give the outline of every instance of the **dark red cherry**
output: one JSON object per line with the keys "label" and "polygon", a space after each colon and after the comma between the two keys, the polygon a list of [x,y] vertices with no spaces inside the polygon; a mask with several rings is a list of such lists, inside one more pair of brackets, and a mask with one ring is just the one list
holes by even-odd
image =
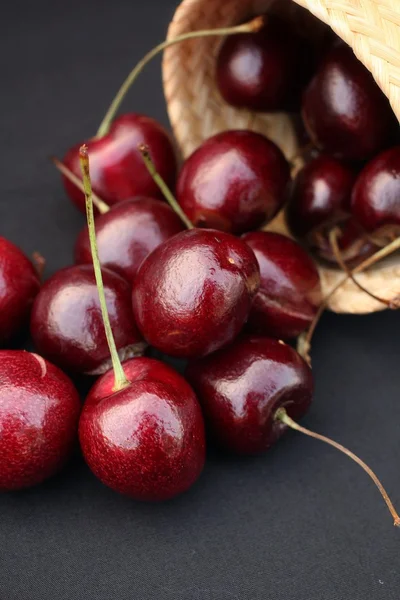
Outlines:
{"label": "dark red cherry", "polygon": [[311,76],[313,63],[311,51],[306,41],[299,38],[289,24],[275,17],[267,15],[264,27],[258,33],[246,33],[227,37],[221,46],[217,59],[216,79],[221,95],[228,104],[238,107],[260,112],[267,112],[298,107],[300,98],[300,92]]}
{"label": "dark red cherry", "polygon": [[287,339],[296,337],[310,326],[316,314],[320,303],[322,299],[320,281],[318,271],[314,262],[305,250],[295,241],[285,236],[270,232],[251,232],[241,237],[252,249],[257,259],[260,269],[261,284],[253,302],[249,318],[249,324],[252,330],[258,334]]}
{"label": "dark red cherry", "polygon": [[398,235],[400,224],[400,146],[396,146],[382,153],[370,161],[362,171],[359,176],[353,189],[351,204],[352,214],[367,232],[374,232],[384,227],[395,227]]}
{"label": "dark red cherry", "polygon": [[0,235],[0,346],[9,340],[20,331],[27,322],[29,318],[29,313],[34,299],[40,288],[40,283],[39,276],[32,264],[18,247]]}
{"label": "dark red cherry", "polygon": [[286,211],[288,225],[293,235],[301,239],[306,239],[320,228],[325,229],[333,226],[349,216],[350,212],[350,200],[352,188],[356,177],[354,170],[338,159],[325,155],[321,155],[309,162],[298,172],[292,184],[290,198]]}
{"label": "dark red cherry", "polygon": [[167,354],[182,357],[195,357],[205,355],[227,344],[235,338],[248,318],[252,302],[260,283],[258,264],[254,254],[247,244],[229,234],[212,230],[199,230],[193,229],[174,236],[156,248],[144,261],[139,269],[133,288],[133,308],[136,321],[146,340],[154,347]]}
{"label": "dark red cherry", "polygon": [[238,234],[254,229],[271,220],[281,208],[285,200],[285,194],[290,175],[288,163],[279,148],[272,142],[260,134],[248,131],[226,131],[212,137],[203,143],[185,162],[178,178],[177,189],[177,200],[190,220],[195,226],[213,228],[231,233]]}
{"label": "dark red cherry", "polygon": [[310,368],[295,350],[281,341],[269,338],[252,336],[239,339],[229,346],[210,356],[191,362],[186,371],[186,375],[197,395],[208,423],[216,440],[227,449],[242,454],[253,454],[265,451],[281,437],[287,427],[275,417],[278,409],[285,408],[291,418],[297,420],[305,414],[311,403],[313,391],[313,380]]}
{"label": "dark red cherry", "polygon": [[355,171],[341,160],[325,155],[321,155],[312,160],[299,171],[292,184],[290,199],[286,209],[287,222],[291,232],[300,239],[320,258],[331,263],[337,263],[331,244],[330,235],[333,229],[338,229],[338,244],[342,257],[349,267],[354,266],[375,252],[377,248],[366,236],[359,224],[351,218],[350,209],[351,194],[356,177]]}
{"label": "dark red cherry", "polygon": [[205,414],[206,421],[217,442],[228,450],[245,455],[260,453],[267,450],[290,428],[330,445],[342,452],[363,468],[374,481],[387,505],[396,526],[400,526],[400,518],[381,483],[368,465],[348,449],[327,437],[305,428],[297,422],[308,410],[312,401],[313,381],[311,369],[295,350],[281,341],[269,338],[252,336],[239,339],[229,346],[210,356],[193,361],[187,366],[186,375],[196,392]]}
{"label": "dark red cherry", "polygon": [[[118,117],[112,124],[108,133],[103,137],[87,141],[91,162],[91,174],[93,190],[98,195],[110,206],[124,200],[141,195],[159,198],[162,197],[159,189],[149,174],[138,150],[138,144],[145,143],[149,148],[150,153],[158,171],[169,186],[173,187],[175,183],[177,166],[175,152],[168,134],[164,128],[154,119],[141,115],[130,113]],[[73,173],[81,179],[81,173],[79,163],[79,149],[82,144],[78,144],[67,152],[63,162]],[[65,177],[63,179],[66,191],[71,199],[81,211],[85,213],[85,201],[83,193]]]}
{"label": "dark red cherry", "polygon": [[317,72],[304,93],[302,109],[303,119],[309,136],[319,148],[340,158],[359,160],[367,159],[383,148],[389,141],[390,137],[397,125],[388,101],[369,72],[356,57],[351,48],[343,43],[336,43],[324,58]]}
{"label": "dark red cherry", "polygon": [[112,371],[108,372],[96,382],[89,394],[84,406],[79,427],[79,435],[84,458],[95,475],[105,484],[118,492],[139,500],[154,501],[167,500],[185,491],[198,479],[205,461],[205,443],[203,418],[196,396],[185,380],[171,368],[157,360],[146,358],[137,358],[123,363],[124,372],[130,384],[122,390],[114,392],[115,379]]}
{"label": "dark red cherry", "polygon": [[[113,205],[107,213],[98,216],[96,220],[96,231],[100,262],[102,266],[110,269],[118,273],[132,283],[142,260],[153,250],[163,242],[184,229],[182,222],[172,209],[165,202],[141,196]],[[75,246],[75,263],[80,264],[92,264],[92,258],[88,230],[86,225],[78,236]]]}
{"label": "dark red cherry", "polygon": [[[85,265],[65,268],[53,275],[43,286],[35,301],[31,316],[31,334],[36,348],[45,357],[66,370],[83,373],[97,374],[105,372],[110,366],[110,356],[104,329],[93,266]],[[117,348],[122,358],[126,358],[142,349],[141,337],[136,327],[132,311],[130,285],[119,275],[107,269],[103,269],[103,275],[106,298]]]}
{"label": "dark red cherry", "polygon": [[78,421],[80,410],[80,402],[78,394],[69,378],[59,369],[36,354],[20,351],[2,350],[0,357],[0,491],[11,491],[36,485],[59,471],[71,454],[77,438]]}

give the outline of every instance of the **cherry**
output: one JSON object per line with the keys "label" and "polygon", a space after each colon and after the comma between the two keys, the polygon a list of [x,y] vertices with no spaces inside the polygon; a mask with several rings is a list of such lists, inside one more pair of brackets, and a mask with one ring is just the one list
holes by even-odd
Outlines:
{"label": "cherry", "polygon": [[206,418],[216,440],[227,449],[242,454],[252,454],[265,451],[278,440],[287,427],[274,417],[279,408],[286,407],[288,415],[297,420],[306,413],[312,400],[313,388],[313,380],[310,368],[294,349],[278,340],[254,336],[246,336],[237,340],[226,348],[204,358],[193,361],[188,365],[185,375],[197,394]]}
{"label": "cherry", "polygon": [[20,351],[1,350],[0,358],[0,491],[12,491],[38,484],[58,472],[70,456],[76,442],[80,407],[79,396],[70,379],[56,367],[36,354]]}
{"label": "cherry", "polygon": [[133,359],[121,365],[109,319],[104,289],[102,271],[99,264],[94,222],[87,147],[82,147],[80,153],[86,200],[88,222],[95,275],[102,312],[113,368],[97,381],[86,400],[79,425],[79,435],[83,454],[89,466],[101,481],[116,491],[140,500],[165,500],[185,491],[197,480],[203,468],[205,457],[204,424],[200,408],[194,393],[185,380],[172,369],[156,360],[145,358]]}
{"label": "cherry", "polygon": [[[94,374],[103,373],[110,367],[107,340],[104,331],[93,265],[80,265],[62,269],[50,278],[43,286],[35,301],[31,316],[31,334],[36,348],[42,355],[66,370],[83,373]],[[118,350],[123,358],[127,358],[144,349],[141,337],[135,325],[132,311],[130,286],[121,276],[104,268],[104,282],[108,305],[115,334]]]}
{"label": "cherry", "polygon": [[369,72],[356,57],[351,48],[339,41],[326,55],[306,90],[303,97],[302,114],[306,129],[310,137],[318,147],[337,157],[354,160],[366,160],[383,148],[389,141],[390,136],[396,127],[396,121],[388,101]]}
{"label": "cherry", "polygon": [[[118,273],[132,283],[139,267],[144,258],[161,243],[184,229],[180,219],[166,203],[155,199],[143,197],[136,198],[119,203],[111,207],[110,211],[96,218],[96,230],[100,261],[101,265]],[[80,264],[87,264],[92,262],[89,236],[87,227],[85,227],[78,236],[75,247],[75,263]]]}
{"label": "cherry", "polygon": [[0,344],[1,346],[19,332],[29,319],[29,313],[34,299],[40,288],[40,279],[38,274],[32,264],[18,247],[0,235]]}
{"label": "cherry", "polygon": [[351,211],[355,218],[367,232],[374,233],[384,229],[395,229],[398,236],[400,225],[400,146],[396,146],[380,154],[369,162],[364,168],[360,174],[353,189],[351,204]]}
{"label": "cherry", "polygon": [[238,234],[254,229],[271,220],[281,208],[286,198],[285,194],[290,175],[288,163],[279,148],[272,142],[262,135],[251,131],[227,131],[216,135],[207,140],[185,161],[179,176],[177,186],[177,199],[186,215],[195,226],[213,228],[231,233]]}
{"label": "cherry", "polygon": [[341,160],[325,155],[320,155],[309,162],[298,172],[293,182],[289,202],[286,209],[287,222],[290,230],[294,235],[304,241],[309,248],[321,258],[329,262],[336,263],[337,259],[331,243],[330,234],[335,228],[338,232],[338,244],[343,258],[347,265],[353,266],[375,251],[376,247],[365,235],[362,229],[356,221],[350,217],[350,202],[352,190],[356,177],[355,171]]}
{"label": "cherry", "polygon": [[241,237],[252,249],[257,259],[260,269],[261,284],[253,303],[248,321],[252,330],[260,334],[286,339],[296,337],[311,325],[322,299],[319,275],[314,262],[304,249],[295,241],[285,236],[270,232],[251,232]]}
{"label": "cherry", "polygon": [[331,439],[304,428],[295,421],[306,413],[311,404],[313,391],[313,381],[311,369],[295,350],[281,341],[255,336],[247,336],[239,339],[229,346],[210,356],[193,361],[187,366],[186,375],[197,394],[205,414],[206,420],[216,440],[224,447],[239,454],[256,454],[267,450],[281,437],[288,427],[331,445],[345,454],[363,468],[372,479],[380,491],[394,520],[395,526],[400,526],[400,518],[381,483],[371,469],[358,457],[349,450]]}
{"label": "cherry", "polygon": [[216,79],[221,95],[228,104],[238,107],[260,112],[267,112],[294,108],[299,105],[300,92],[311,76],[313,63],[311,50],[306,40],[299,38],[289,25],[275,16],[268,16],[262,29],[255,33],[246,33],[226,38],[221,47],[217,58]]}
{"label": "cherry", "polygon": [[157,360],[149,358],[134,358],[122,364],[128,383],[125,388],[115,391],[114,373],[109,371],[96,382],[85,402],[79,426],[79,434],[83,455],[92,472],[106,485],[118,492],[138,500],[153,501],[167,500],[187,490],[200,476],[205,460],[205,445],[204,424],[199,404],[193,391],[183,378],[171,368]]}
{"label": "cherry", "polygon": [[[87,144],[91,154],[91,166],[94,191],[109,205],[137,196],[160,197],[160,192],[145,168],[138,149],[138,144],[143,142],[147,144],[157,168],[165,179],[171,186],[175,184],[176,172],[176,161],[175,152],[168,134],[164,128],[153,119],[142,115],[131,113],[118,117],[111,125],[106,135],[89,140]],[[72,171],[76,176],[80,176],[79,157],[79,149],[82,144],[78,144],[68,151],[63,161],[66,167]],[[85,202],[83,193],[64,176],[64,185],[70,198],[83,213],[85,209]]]}
{"label": "cherry", "polygon": [[286,211],[287,221],[291,231],[297,238],[304,239],[320,228],[332,227],[344,219],[347,219],[350,213],[350,198],[356,175],[353,169],[340,160],[327,155],[322,154],[312,160],[299,170],[292,184],[290,198]]}
{"label": "cherry", "polygon": [[229,234],[211,230],[199,230],[193,229],[174,236],[156,248],[144,261],[139,269],[134,283],[132,296],[134,313],[137,324],[148,343],[166,354],[181,357],[195,357],[205,355],[225,345],[234,339],[241,329],[248,317],[253,299],[259,287],[259,268],[253,252],[244,242]]}

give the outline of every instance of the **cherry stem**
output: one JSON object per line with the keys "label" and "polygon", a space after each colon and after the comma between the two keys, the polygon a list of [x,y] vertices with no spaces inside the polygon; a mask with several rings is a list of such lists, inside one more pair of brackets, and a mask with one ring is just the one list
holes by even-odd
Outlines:
{"label": "cherry stem", "polygon": [[[61,173],[79,189],[84,193],[85,193],[83,182],[69,169],[56,157],[51,157],[52,162]],[[110,207],[100,198],[92,191],[92,201],[95,206],[100,213],[103,214],[109,211]]]}
{"label": "cherry stem", "polygon": [[35,268],[41,282],[43,279],[43,275],[46,264],[46,260],[39,252],[35,251],[32,255],[32,258]]}
{"label": "cherry stem", "polygon": [[321,441],[335,448],[346,455],[360,466],[371,478],[380,492],[393,518],[395,526],[400,527],[400,518],[393,505],[385,489],[380,481],[371,468],[356,455],[344,446],[325,436],[319,434],[303,427],[289,417],[289,416],[284,408],[279,408],[275,414],[275,419],[280,421],[292,429],[302,433],[310,437]]}
{"label": "cherry stem", "polygon": [[363,271],[383,259],[400,249],[400,236],[368,258],[359,265],[352,271],[353,275]]}
{"label": "cherry stem", "polygon": [[173,194],[161,176],[157,171],[154,163],[150,155],[149,148],[145,144],[141,144],[137,147],[142,156],[144,163],[155,183],[156,183],[171,207],[179,217],[187,228],[193,230],[194,226],[183,211]]}
{"label": "cherry stem", "polygon": [[[311,325],[306,334],[299,337],[298,351],[307,361],[310,364],[309,352],[311,347],[311,343],[313,335],[321,317],[328,305],[330,300],[333,296],[350,278],[350,274],[345,276],[342,280],[338,282],[321,303]],[[367,269],[396,251],[400,249],[400,236],[383,248],[378,251],[361,263],[350,272],[353,276]]]}
{"label": "cherry stem", "polygon": [[80,164],[83,178],[83,183],[86,205],[86,212],[90,243],[94,269],[101,309],[104,327],[113,367],[115,379],[114,391],[118,391],[129,385],[119,357],[111,327],[106,301],[103,280],[98,251],[95,227],[93,206],[92,191],[90,176],[88,149],[84,144],[79,151]]}
{"label": "cherry stem", "polygon": [[334,228],[329,235],[329,239],[332,250],[336,260],[341,268],[356,286],[362,291],[375,300],[385,305],[390,308],[395,308],[392,302],[377,296],[371,292],[356,280],[353,274],[346,264],[342,257],[338,243],[338,229]]}
{"label": "cherry stem", "polygon": [[108,109],[106,114],[97,131],[96,138],[100,138],[107,134],[111,124],[120,106],[133,83],[148,63],[157,55],[164,50],[169,47],[187,40],[202,37],[208,37],[257,32],[265,25],[265,16],[258,16],[247,23],[236,26],[211,30],[206,30],[194,31],[186,33],[169,40],[166,40],[155,47],[145,55],[129,74],[123,83],[114,99]]}

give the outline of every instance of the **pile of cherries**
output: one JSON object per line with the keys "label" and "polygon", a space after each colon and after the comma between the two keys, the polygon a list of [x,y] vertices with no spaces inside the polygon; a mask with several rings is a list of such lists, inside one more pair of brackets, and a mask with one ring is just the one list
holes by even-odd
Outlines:
{"label": "pile of cherries", "polygon": [[[275,17],[268,17],[261,30],[253,34],[240,34],[226,39],[219,52],[217,67],[217,83],[223,98],[234,107],[266,112],[291,109],[301,112],[305,144],[312,158],[297,174],[288,191],[288,198],[280,194],[280,209],[287,198],[286,211],[287,221],[292,234],[321,259],[333,264],[337,260],[330,241],[331,231],[336,232],[342,257],[350,268],[399,235],[400,229],[400,144],[399,126],[387,99],[378,87],[372,76],[343,41],[331,37],[324,43],[317,60],[311,61],[309,45]],[[188,195],[184,169],[178,184],[178,190],[182,190],[182,206],[197,224],[209,216],[211,190],[204,186]],[[190,180],[197,161],[195,152],[186,169]],[[285,168],[276,166],[275,183],[286,173]],[[248,214],[240,233],[248,227]],[[196,154],[200,159],[205,150],[199,149]],[[236,222],[229,231],[238,232]],[[210,225],[216,226],[216,222],[209,220]]]}
{"label": "pile of cherries", "polygon": [[[205,462],[205,424],[220,445],[239,454],[263,453],[290,427],[338,447],[371,474],[369,468],[345,448],[296,424],[312,401],[313,381],[310,364],[288,343],[311,327],[322,301],[318,269],[303,245],[328,261],[335,260],[330,237],[333,229],[345,264],[355,264],[395,237],[400,221],[400,147],[391,147],[399,128],[386,100],[367,71],[340,40],[329,41],[318,61],[308,44],[273,16],[228,30],[217,59],[216,78],[224,99],[235,106],[266,112],[301,110],[305,128],[317,154],[291,182],[290,165],[279,148],[264,136],[250,131],[226,131],[208,139],[185,161],[177,177],[176,153],[167,132],[152,118],[135,114],[114,115],[124,94],[120,93],[95,137],[71,149],[57,166],[62,172],[67,193],[76,206],[87,213],[87,223],[75,242],[75,265],[60,270],[44,283],[33,265],[14,244],[0,237],[0,344],[4,348],[30,320],[31,335],[38,354],[17,350],[0,350],[0,490],[16,490],[37,484],[58,471],[71,454],[78,434],[84,459],[97,477],[114,490],[140,500],[167,500],[188,489],[198,478]],[[260,230],[286,205],[291,230],[303,244],[283,235]],[[70,374],[98,376],[82,408]],[[162,361],[145,355],[153,347],[159,353],[188,360],[184,377]],[[380,489],[397,525],[400,520],[384,490]],[[219,30],[191,35],[221,35]]]}

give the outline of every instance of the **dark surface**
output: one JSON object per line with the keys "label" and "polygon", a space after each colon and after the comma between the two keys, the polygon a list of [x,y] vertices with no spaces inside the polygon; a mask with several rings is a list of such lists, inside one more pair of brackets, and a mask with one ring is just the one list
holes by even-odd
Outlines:
{"label": "dark surface", "polygon": [[[98,483],[78,457],[61,475],[28,492],[0,496],[0,600],[398,600],[400,581],[400,531],[395,529],[380,496],[361,469],[331,449],[295,433],[287,435],[265,457],[237,460],[212,451],[206,469],[198,484],[179,500],[159,505],[138,504],[119,496]],[[2,11],[0,34],[1,93],[0,98],[1,163],[0,232],[30,252],[40,250],[48,260],[46,276],[70,262],[74,240],[84,219],[67,201],[58,175],[46,158],[53,153],[62,154],[69,146],[95,131],[110,98],[131,65],[164,34],[175,4],[173,0],[89,2],[46,3],[42,0],[33,3],[11,2]],[[364,317],[325,316],[315,338],[314,365],[317,386],[314,404],[303,423],[348,444],[374,467],[400,507],[400,387],[399,314],[385,313]],[[142,111],[166,122],[158,65],[154,63],[141,78],[124,106],[128,109]]]}

